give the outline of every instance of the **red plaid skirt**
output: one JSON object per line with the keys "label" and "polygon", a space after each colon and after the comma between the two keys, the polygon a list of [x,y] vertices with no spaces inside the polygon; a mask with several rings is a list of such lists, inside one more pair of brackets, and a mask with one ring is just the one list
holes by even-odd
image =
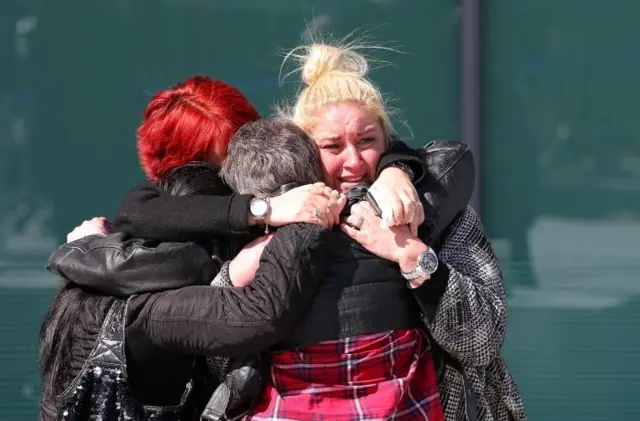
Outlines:
{"label": "red plaid skirt", "polygon": [[444,421],[443,411],[438,393],[436,375],[428,341],[421,330],[413,329],[385,332],[380,334],[359,336],[335,341],[329,341],[290,351],[272,353],[271,379],[264,392],[245,419],[257,421],[312,420],[339,420],[352,421],[389,420],[410,421],[415,420]]}

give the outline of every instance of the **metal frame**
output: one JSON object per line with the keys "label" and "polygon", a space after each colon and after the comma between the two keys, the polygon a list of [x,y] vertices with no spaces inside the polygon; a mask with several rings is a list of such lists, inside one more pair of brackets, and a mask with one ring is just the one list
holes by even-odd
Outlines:
{"label": "metal frame", "polygon": [[460,121],[461,137],[463,142],[468,144],[473,152],[476,172],[475,187],[471,202],[475,210],[480,214],[482,210],[482,164],[481,85],[481,0],[460,0]]}

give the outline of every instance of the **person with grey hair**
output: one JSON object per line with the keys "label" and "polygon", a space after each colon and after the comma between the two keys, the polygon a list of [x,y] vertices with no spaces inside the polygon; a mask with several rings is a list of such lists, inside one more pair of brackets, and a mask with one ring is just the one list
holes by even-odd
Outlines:
{"label": "person with grey hair", "polygon": [[257,197],[269,197],[277,194],[283,185],[287,186],[311,184],[322,181],[322,173],[318,149],[305,132],[293,123],[283,119],[262,120],[257,124],[248,124],[240,128],[228,147],[228,157],[222,164],[220,175],[227,184],[238,194],[251,194]]}
{"label": "person with grey hair", "polygon": [[[282,366],[293,361],[310,377],[323,376],[326,387],[354,389],[346,380],[343,369],[327,364],[319,364],[316,359],[319,350],[335,359],[349,353],[341,345],[364,343],[378,336],[377,345],[368,345],[373,360],[390,352],[393,363],[388,366],[382,361],[376,369],[365,363],[354,362],[349,368],[349,375],[362,379],[367,393],[357,393],[336,401],[332,408],[332,414],[339,418],[350,412],[357,400],[364,404],[372,418],[387,419],[391,407],[398,411],[427,414],[429,420],[441,420],[443,413],[437,389],[436,373],[421,321],[419,301],[423,296],[410,290],[397,265],[370,253],[336,227],[331,234],[332,249],[329,266],[321,279],[320,286],[304,317],[289,337],[271,349],[272,375],[262,394],[249,412],[248,419],[272,412],[280,396],[297,387],[287,381],[281,370]],[[306,132],[286,119],[254,121],[242,127],[231,140],[227,157],[219,174],[236,193],[268,198],[294,187],[320,181],[323,176],[318,148]],[[279,415],[291,419],[308,419],[308,403],[297,399],[298,404]],[[216,283],[231,285],[227,261],[216,278]],[[381,390],[384,405],[373,404],[382,396],[374,390]],[[310,228],[301,223],[296,230],[301,233]],[[408,332],[423,331],[417,338]],[[402,397],[408,393],[414,398],[410,401]]]}

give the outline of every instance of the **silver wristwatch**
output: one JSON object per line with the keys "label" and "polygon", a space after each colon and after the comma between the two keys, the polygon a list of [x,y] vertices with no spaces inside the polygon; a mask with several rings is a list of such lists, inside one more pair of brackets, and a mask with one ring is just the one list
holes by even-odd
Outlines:
{"label": "silver wristwatch", "polygon": [[410,281],[424,276],[433,274],[438,268],[438,258],[435,252],[430,248],[419,255],[415,268],[412,272],[407,272],[401,271],[401,273],[405,279]]}
{"label": "silver wristwatch", "polygon": [[268,233],[269,228],[269,224],[270,204],[268,198],[252,198],[249,204],[249,210],[253,218],[259,223],[264,223],[265,227],[265,233]]}

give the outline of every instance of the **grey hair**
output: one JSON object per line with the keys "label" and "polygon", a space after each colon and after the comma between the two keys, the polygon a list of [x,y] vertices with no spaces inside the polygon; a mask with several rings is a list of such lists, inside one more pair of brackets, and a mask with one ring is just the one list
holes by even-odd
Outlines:
{"label": "grey hair", "polygon": [[323,180],[319,152],[315,143],[308,134],[291,121],[284,119],[272,119],[255,121],[242,126],[231,139],[228,149],[228,154],[221,168],[220,175],[231,188],[238,194],[250,194],[257,197],[265,197],[274,195],[282,185],[290,183],[308,184]]}

